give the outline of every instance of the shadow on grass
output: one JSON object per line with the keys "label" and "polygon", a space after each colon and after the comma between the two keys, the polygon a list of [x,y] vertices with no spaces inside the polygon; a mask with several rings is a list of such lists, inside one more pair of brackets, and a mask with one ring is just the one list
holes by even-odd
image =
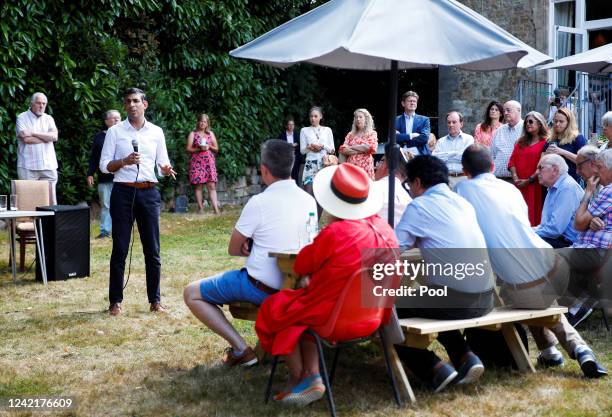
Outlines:
{"label": "shadow on grass", "polygon": [[[299,409],[285,407],[272,401],[264,405],[264,396],[269,376],[270,364],[260,365],[247,369],[228,369],[219,365],[212,366],[198,365],[190,369],[173,368],[162,363],[151,365],[147,377],[141,382],[146,390],[156,394],[162,403],[170,402],[185,407],[185,416],[199,410],[207,415],[244,415],[255,416],[288,415],[326,415],[328,411],[326,401],[320,400],[305,408]],[[333,387],[333,392],[338,412],[363,413],[399,411],[396,406],[382,357],[372,358],[368,346],[365,350],[353,349],[340,359]],[[280,364],[273,385],[274,394],[283,388],[286,380],[286,367]],[[146,404],[153,409],[160,405]],[[141,411],[146,415],[146,410]]]}

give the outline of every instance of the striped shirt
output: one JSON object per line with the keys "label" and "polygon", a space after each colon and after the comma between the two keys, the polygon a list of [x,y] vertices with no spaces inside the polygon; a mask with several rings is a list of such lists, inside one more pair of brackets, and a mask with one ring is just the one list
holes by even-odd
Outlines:
{"label": "striped shirt", "polygon": [[495,168],[494,175],[499,178],[505,178],[513,176],[508,169],[508,164],[514,148],[514,146],[521,134],[523,129],[523,120],[520,120],[513,128],[506,123],[496,130],[492,141],[491,152]]}
{"label": "striped shirt", "polygon": [[584,248],[612,248],[612,183],[601,189],[596,198],[589,203],[587,210],[594,217],[599,217],[604,221],[605,225],[601,230],[593,231],[590,228],[583,232],[579,232],[576,243],[571,247]]}
{"label": "striped shirt", "polygon": [[[27,144],[17,135],[18,143],[18,158],[17,167],[32,170],[54,170],[58,168],[56,156],[53,142],[47,142],[36,144]],[[39,117],[34,114],[31,110],[22,113],[17,117],[16,124],[16,135],[26,130],[33,132],[40,133],[56,132],[57,130],[53,117],[45,113]]]}

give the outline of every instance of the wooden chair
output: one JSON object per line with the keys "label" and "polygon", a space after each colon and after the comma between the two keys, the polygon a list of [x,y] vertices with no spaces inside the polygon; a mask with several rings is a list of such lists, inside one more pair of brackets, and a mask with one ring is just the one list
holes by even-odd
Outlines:
{"label": "wooden chair", "polygon": [[[53,203],[50,200],[49,181],[25,180],[11,180],[11,186],[12,194],[16,194],[18,201],[18,209],[25,211],[35,211],[38,206],[47,206]],[[19,269],[22,273],[25,268],[25,252],[26,244],[36,243],[36,236],[34,230],[34,223],[30,221],[22,221],[17,223],[16,230],[20,253],[19,264]]]}

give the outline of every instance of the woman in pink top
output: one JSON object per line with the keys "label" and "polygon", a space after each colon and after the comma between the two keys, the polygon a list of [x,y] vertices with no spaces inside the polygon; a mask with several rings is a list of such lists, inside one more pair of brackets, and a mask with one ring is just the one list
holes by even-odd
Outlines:
{"label": "woman in pink top", "polygon": [[474,136],[475,142],[483,145],[489,148],[491,147],[492,139],[495,132],[501,125],[503,122],[503,109],[502,104],[496,101],[491,101],[488,106],[485,113],[484,122],[480,123],[476,126]]}
{"label": "woman in pink top", "polygon": [[343,145],[339,148],[339,152],[347,157],[346,162],[358,166],[366,171],[370,179],[374,179],[374,164],[372,154],[376,153],[378,142],[377,137],[377,133],[374,129],[373,118],[367,109],[357,109],[354,113],[354,119],[351,132],[347,134]]}

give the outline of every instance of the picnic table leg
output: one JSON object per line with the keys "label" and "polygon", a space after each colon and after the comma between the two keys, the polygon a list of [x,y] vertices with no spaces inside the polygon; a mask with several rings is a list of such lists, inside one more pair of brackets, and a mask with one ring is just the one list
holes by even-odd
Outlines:
{"label": "picnic table leg", "polygon": [[513,323],[504,323],[501,330],[504,337],[509,348],[518,367],[520,372],[530,372],[535,373],[535,370],[531,362],[527,352]]}
{"label": "picnic table leg", "polygon": [[402,363],[393,345],[388,345],[387,349],[391,364],[392,370],[396,378],[397,383],[401,394],[412,402],[416,402],[416,399],[406,374],[403,367]]}

